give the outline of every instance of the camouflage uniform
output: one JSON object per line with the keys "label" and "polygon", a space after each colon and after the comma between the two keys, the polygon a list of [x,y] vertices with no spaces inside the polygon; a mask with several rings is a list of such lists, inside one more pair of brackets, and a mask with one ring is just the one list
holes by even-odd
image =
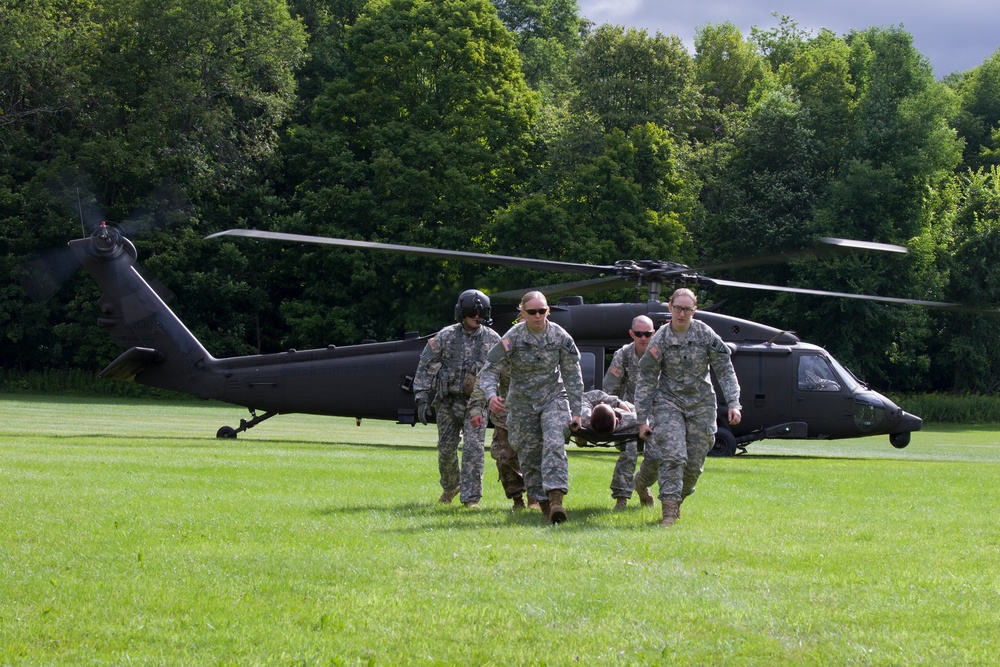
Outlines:
{"label": "camouflage uniform", "polygon": [[[635,342],[626,345],[615,352],[608,370],[603,378],[603,389],[606,393],[617,396],[624,400],[634,404],[635,398],[635,388],[639,371],[638,367],[640,358],[635,351]],[[610,487],[612,498],[631,498],[634,488],[634,478],[638,455],[638,440],[626,440],[616,463]]]}
{"label": "camouflage uniform", "polygon": [[[493,433],[490,450],[491,456],[496,462],[499,478],[508,499],[524,495],[525,486],[517,455],[509,443],[507,423],[508,410],[504,409],[497,415],[488,410],[488,402],[478,381],[469,402],[469,409],[471,414],[481,414],[484,419],[488,417],[493,426]],[[498,390],[498,395],[506,395],[509,387],[509,367],[501,369]]]}
{"label": "camouflage uniform", "polygon": [[562,327],[547,321],[545,330],[539,334],[532,333],[523,321],[510,329],[488,355],[489,364],[480,376],[478,383],[488,401],[498,393],[499,376],[504,366],[510,367],[510,385],[505,401],[509,411],[508,422],[511,444],[518,454],[529,500],[535,502],[546,501],[549,490],[568,492],[568,467],[565,446],[565,435],[571,416],[580,414],[583,389],[579,352],[573,339]]}
{"label": "camouflage uniform", "polygon": [[657,330],[640,362],[640,371],[636,389],[636,410],[640,424],[647,421],[654,430],[653,438],[644,445],[644,458],[635,484],[647,488],[658,478],[660,500],[681,501],[693,492],[698,479],[703,470],[705,457],[713,445],[717,426],[717,401],[709,370],[713,369],[728,407],[741,409],[739,384],[731,361],[729,348],[711,328],[699,320],[692,320],[690,328],[681,339],[671,329],[669,323]]}
{"label": "camouflage uniform", "polygon": [[[485,360],[487,352],[500,340],[498,334],[485,325],[469,332],[460,322],[444,328],[428,341],[421,355],[413,384],[417,401],[426,400],[435,392],[434,404],[438,429],[438,463],[441,485],[446,493],[460,487],[460,499],[463,503],[479,501],[482,496],[485,426],[474,428],[469,423],[468,401],[475,384],[475,379]],[[458,447],[460,439],[464,440],[461,470],[459,470]]]}

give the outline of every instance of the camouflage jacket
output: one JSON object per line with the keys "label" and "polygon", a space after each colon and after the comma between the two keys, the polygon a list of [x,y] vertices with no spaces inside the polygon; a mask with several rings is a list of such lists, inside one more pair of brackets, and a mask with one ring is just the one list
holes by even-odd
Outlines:
{"label": "camouflage jacket", "polygon": [[568,398],[571,415],[580,415],[583,387],[579,350],[571,336],[558,324],[548,322],[545,330],[539,335],[531,333],[524,322],[520,322],[511,328],[491,350],[488,355],[489,364],[477,381],[487,401],[498,394],[499,377],[504,365],[509,366],[510,376],[510,386],[505,400],[509,409],[513,405],[527,405],[533,410],[539,410],[553,400],[561,397]]}
{"label": "camouflage jacket", "polygon": [[487,353],[499,340],[499,335],[484,325],[473,331],[466,331],[460,322],[442,329],[427,342],[420,358],[413,383],[416,401],[430,400],[432,393],[438,398],[450,395],[471,395],[475,384],[475,379],[485,362]]}
{"label": "camouflage jacket", "polygon": [[690,328],[682,340],[677,337],[668,323],[656,330],[639,365],[640,371],[636,388],[636,410],[640,424],[648,419],[657,404],[668,403],[685,412],[699,410],[706,411],[715,409],[716,397],[711,379],[710,368],[714,370],[727,407],[741,409],[739,384],[731,360],[729,348],[709,326],[698,320],[692,320]]}
{"label": "camouflage jacket", "polygon": [[617,396],[629,402],[634,402],[635,396],[635,388],[639,372],[639,362],[640,358],[635,351],[635,342],[626,345],[615,352],[610,365],[603,379],[603,390],[609,394]]}

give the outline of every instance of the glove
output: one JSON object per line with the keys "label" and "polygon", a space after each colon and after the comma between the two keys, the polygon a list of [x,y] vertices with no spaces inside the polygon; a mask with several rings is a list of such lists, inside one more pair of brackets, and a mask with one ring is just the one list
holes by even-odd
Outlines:
{"label": "glove", "polygon": [[430,406],[426,400],[418,400],[416,406],[416,414],[417,418],[423,425],[427,425]]}

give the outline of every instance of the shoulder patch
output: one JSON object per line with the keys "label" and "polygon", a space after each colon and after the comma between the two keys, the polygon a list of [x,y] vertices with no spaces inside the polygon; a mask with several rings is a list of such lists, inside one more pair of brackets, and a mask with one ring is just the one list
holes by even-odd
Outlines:
{"label": "shoulder patch", "polygon": [[623,371],[620,367],[616,365],[612,365],[608,371],[613,377],[617,378],[621,378]]}
{"label": "shoulder patch", "polygon": [[726,345],[720,338],[716,338],[712,340],[711,346],[713,350],[720,353],[729,354],[730,350]]}
{"label": "shoulder patch", "polygon": [[661,358],[662,354],[657,345],[652,345],[647,348],[646,353],[650,355],[655,359],[658,360]]}
{"label": "shoulder patch", "polygon": [[500,342],[504,350],[509,353],[512,349],[512,344],[509,338],[503,337]]}
{"label": "shoulder patch", "polygon": [[433,337],[428,341],[427,345],[431,350],[435,350],[437,349],[439,344],[436,336],[434,337]]}

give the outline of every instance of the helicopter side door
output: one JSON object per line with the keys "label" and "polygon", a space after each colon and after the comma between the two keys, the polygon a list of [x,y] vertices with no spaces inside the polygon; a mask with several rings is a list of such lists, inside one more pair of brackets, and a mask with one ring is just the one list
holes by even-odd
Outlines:
{"label": "helicopter side door", "polygon": [[[743,418],[740,424],[729,429],[737,436],[791,421],[794,417],[791,398],[787,385],[787,378],[793,371],[791,348],[784,346],[754,345],[729,345],[734,350],[732,361],[740,384]],[[720,400],[720,423],[725,424],[726,406],[721,404],[722,396],[713,373],[713,380],[716,384],[716,392]]]}

